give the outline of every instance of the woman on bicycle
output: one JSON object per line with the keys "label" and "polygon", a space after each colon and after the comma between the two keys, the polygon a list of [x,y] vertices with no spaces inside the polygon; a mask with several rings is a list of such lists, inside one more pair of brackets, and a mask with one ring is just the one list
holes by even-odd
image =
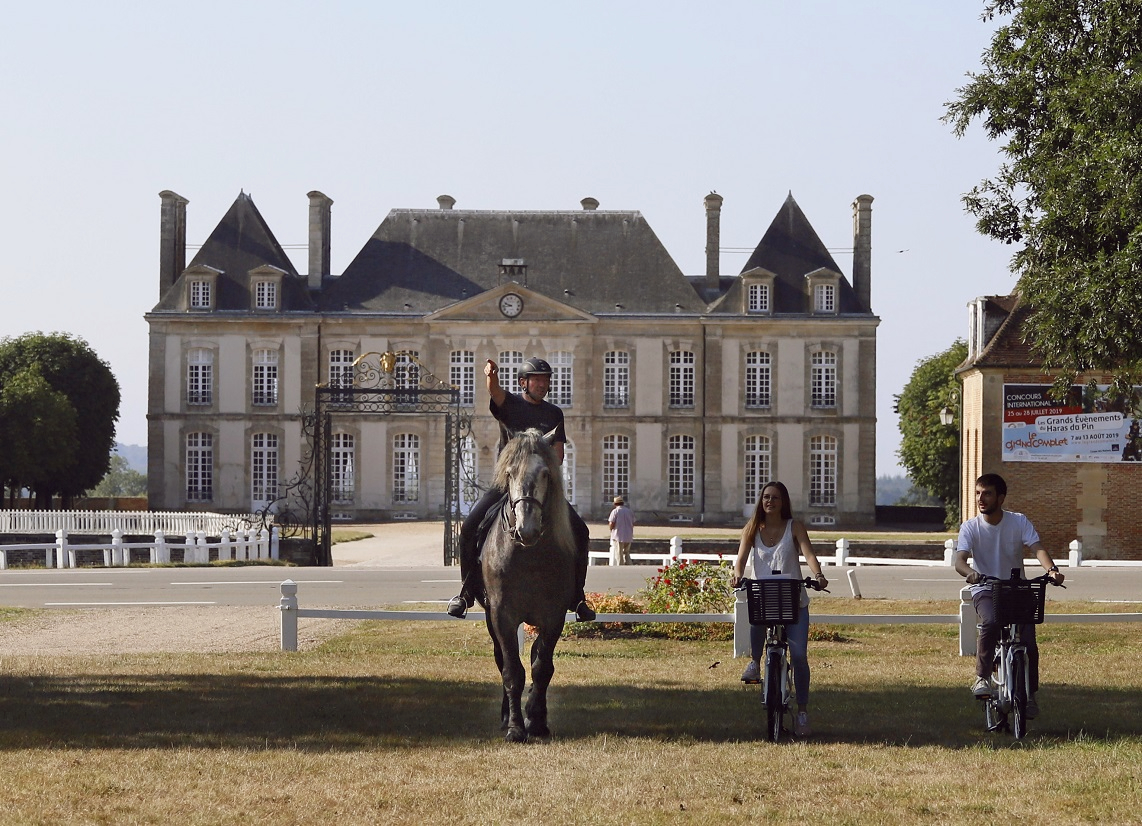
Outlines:
{"label": "woman on bicycle", "polygon": [[[743,530],[730,584],[735,588],[744,575],[748,558],[754,579],[773,576],[775,571],[782,577],[802,579],[799,555],[803,556],[819,587],[824,588],[828,583],[813,550],[804,525],[792,517],[788,490],[782,482],[772,481],[764,486],[753,513]],[[798,711],[796,715],[794,733],[798,736],[809,736],[808,704],[810,673],[807,657],[807,648],[809,624],[808,596],[803,586],[799,620],[786,628],[790,659],[793,667]],[[760,679],[760,659],[764,651],[765,627],[754,625],[751,629],[751,660],[742,676],[742,681],[755,682]]]}

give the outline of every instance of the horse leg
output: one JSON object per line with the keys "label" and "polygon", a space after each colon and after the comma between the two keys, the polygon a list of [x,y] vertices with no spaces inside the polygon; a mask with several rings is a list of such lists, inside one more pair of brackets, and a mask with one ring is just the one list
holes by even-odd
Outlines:
{"label": "horse leg", "polygon": [[555,646],[562,631],[563,622],[557,621],[545,625],[532,647],[531,668],[532,685],[529,690],[525,712],[527,732],[530,736],[546,738],[552,735],[548,726],[547,691],[554,672],[553,656]]}
{"label": "horse leg", "polygon": [[[493,644],[493,651],[497,672],[503,675],[504,667],[504,653],[492,624],[490,611],[485,614],[486,625]],[[509,705],[508,694],[505,687],[502,691],[501,716],[501,730],[507,730],[509,722]]]}
{"label": "horse leg", "polygon": [[526,742],[527,736],[522,709],[521,701],[526,675],[523,665],[518,654],[517,626],[497,618],[493,635],[496,650],[500,653],[496,662],[500,664],[504,693],[502,708],[502,718],[506,727],[505,739],[509,742]]}

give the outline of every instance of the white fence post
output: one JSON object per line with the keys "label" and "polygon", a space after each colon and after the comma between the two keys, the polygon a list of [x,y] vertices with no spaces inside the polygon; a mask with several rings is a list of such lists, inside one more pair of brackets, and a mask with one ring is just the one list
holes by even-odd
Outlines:
{"label": "white fence post", "polygon": [[281,651],[297,651],[298,646],[297,585],[293,580],[286,580],[280,585],[281,597],[280,603],[281,619]]}
{"label": "white fence post", "polygon": [[270,553],[270,558],[277,561],[280,557],[280,531],[279,527],[275,525],[271,530]]}
{"label": "white fence post", "polygon": [[849,554],[850,542],[845,537],[837,540],[835,544],[836,550],[836,567],[841,568],[846,567]]}
{"label": "white fence post", "polygon": [[1078,567],[1082,565],[1082,542],[1076,538],[1069,543],[1069,551],[1068,558],[1070,567]]}
{"label": "white fence post", "polygon": [[263,527],[259,533],[259,539],[256,558],[261,559],[269,558],[269,531]]}
{"label": "white fence post", "polygon": [[105,564],[112,566],[126,566],[130,560],[124,559],[123,534],[121,530],[117,528],[112,531],[112,546],[110,550],[110,562],[106,558],[107,554],[105,552]]}
{"label": "white fence post", "polygon": [[66,529],[61,528],[56,531],[56,567],[62,569],[68,567],[67,534]]}
{"label": "white fence post", "polygon": [[854,568],[847,571],[847,578],[853,598],[858,600],[862,598],[861,592],[856,577],[856,572]]}
{"label": "white fence post", "polygon": [[219,555],[219,560],[229,560],[233,559],[233,550],[230,533],[229,529],[224,529],[220,532]]}
{"label": "white fence post", "polygon": [[155,545],[151,552],[151,564],[167,564],[170,562],[169,549],[166,544],[165,533],[163,530],[159,529],[154,531]]}
{"label": "white fence post", "polygon": [[745,590],[740,590],[735,593],[733,639],[734,657],[751,656],[750,626],[748,614],[748,608]]}
{"label": "white fence post", "polygon": [[959,608],[959,648],[960,656],[974,656],[976,652],[976,627],[978,619],[971,597],[971,586],[964,586],[960,592],[961,602]]}
{"label": "white fence post", "polygon": [[956,540],[948,539],[944,543],[944,561],[947,566],[954,567],[955,561]]}
{"label": "white fence post", "polygon": [[670,540],[670,554],[671,558],[679,558],[683,548],[682,538],[678,536],[673,536]]}

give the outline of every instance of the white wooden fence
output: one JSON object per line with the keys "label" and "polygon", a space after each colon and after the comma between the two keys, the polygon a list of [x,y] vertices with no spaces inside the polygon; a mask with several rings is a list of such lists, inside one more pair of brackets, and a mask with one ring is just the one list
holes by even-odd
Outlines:
{"label": "white wooden fence", "polygon": [[206,531],[187,532],[184,542],[177,543],[169,542],[163,530],[155,530],[153,540],[138,542],[123,542],[124,532],[117,528],[111,531],[112,538],[110,544],[77,544],[69,542],[67,530],[57,529],[55,542],[34,543],[0,546],[0,569],[8,569],[8,553],[16,551],[41,551],[44,555],[44,563],[47,568],[76,568],[78,551],[90,551],[101,552],[104,567],[129,565],[132,550],[147,550],[150,564],[170,564],[172,550],[183,550],[183,563],[204,564],[210,562],[210,549],[217,549],[218,560],[279,559],[279,534],[276,526],[271,530],[237,530],[221,529],[218,541],[208,541]]}
{"label": "white wooden fence", "polygon": [[128,535],[153,535],[159,530],[168,535],[185,535],[202,532],[218,537],[223,529],[232,529],[239,522],[255,523],[256,517],[249,515],[231,515],[208,512],[96,511],[56,511],[0,510],[0,534],[54,534],[60,530],[75,533],[106,535],[116,530]]}
{"label": "white wooden fence", "polygon": [[[298,618],[315,618],[365,620],[429,621],[456,621],[445,612],[434,612],[299,608],[297,596],[298,586],[293,580],[286,580],[280,585],[281,597],[279,607],[281,618],[280,642],[282,651],[298,651]],[[961,591],[961,602],[958,615],[843,615],[835,614],[811,615],[812,624],[959,624],[959,652],[961,656],[974,656],[977,618],[970,596],[970,588],[965,586]],[[744,593],[738,592],[733,613],[683,614],[625,614],[599,613],[595,622],[645,623],[650,622],[732,622],[734,626],[733,637],[733,657],[750,656],[750,626]],[[1047,623],[1142,622],[1142,613],[1101,613],[1097,614],[1046,614]],[[469,611],[466,620],[483,622],[486,616],[481,612]],[[524,645],[522,625],[520,631],[520,652]],[[567,622],[575,621],[575,615],[568,613]]]}

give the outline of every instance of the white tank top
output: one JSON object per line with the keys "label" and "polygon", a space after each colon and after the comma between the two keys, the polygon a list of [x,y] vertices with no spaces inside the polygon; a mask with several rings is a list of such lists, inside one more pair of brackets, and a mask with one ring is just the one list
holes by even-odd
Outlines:
{"label": "white tank top", "polygon": [[[763,542],[760,529],[755,536],[750,558],[753,578],[758,579],[773,576],[773,571],[779,571],[781,577],[803,579],[797,546],[793,538],[792,529],[793,519],[787,521],[781,538],[773,548]],[[801,606],[809,605],[809,597],[803,585],[801,600]]]}

